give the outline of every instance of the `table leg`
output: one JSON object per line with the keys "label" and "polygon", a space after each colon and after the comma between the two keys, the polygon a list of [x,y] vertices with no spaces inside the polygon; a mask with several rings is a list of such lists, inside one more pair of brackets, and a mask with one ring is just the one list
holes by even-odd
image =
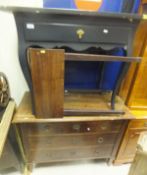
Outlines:
{"label": "table leg", "polygon": [[123,79],[124,79],[125,76],[129,68],[130,64],[129,62],[124,62],[121,69],[119,74],[117,80],[115,87],[112,94],[111,101],[111,109],[113,109],[114,111],[115,107],[115,98],[117,94]]}

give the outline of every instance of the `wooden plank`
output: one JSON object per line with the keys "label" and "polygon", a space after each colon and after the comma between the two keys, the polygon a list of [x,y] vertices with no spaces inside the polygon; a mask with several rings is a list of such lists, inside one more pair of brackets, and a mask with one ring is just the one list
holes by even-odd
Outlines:
{"label": "wooden plank", "polygon": [[102,110],[104,109],[100,110],[89,110],[91,109],[87,110],[69,109],[70,110],[66,109],[64,111],[64,116],[75,116],[73,115],[78,116],[98,116],[102,115],[104,116],[111,115],[109,116],[116,114],[116,115],[121,114],[122,114],[122,115],[126,113],[122,110],[110,110],[112,109],[108,110]]}
{"label": "wooden plank", "polygon": [[146,76],[147,72],[147,58],[146,60],[147,56],[147,38],[146,41],[146,46],[144,47],[143,54],[143,58],[141,64],[140,64],[135,77],[135,80],[132,87],[128,102],[128,106],[132,109],[147,109],[147,88],[146,90],[147,80]]}
{"label": "wooden plank", "polygon": [[[43,119],[39,119],[35,117],[32,112],[32,108],[31,97],[29,92],[26,92],[17,110],[13,119],[13,123],[37,123],[42,122],[46,123],[53,122],[68,122],[87,121],[91,121],[112,120],[123,120],[134,119],[134,117],[129,111],[127,107],[124,107],[125,114],[123,115],[111,115],[102,116],[104,115],[96,116],[74,116],[68,116],[61,118],[53,118]],[[79,104],[81,103],[75,103],[73,100],[73,98],[70,98],[69,100],[65,100],[64,107],[65,105],[66,109],[70,109],[71,105],[73,110],[74,109],[78,107],[84,109],[88,109],[87,103],[91,104],[90,108],[95,109],[98,105],[97,101],[101,101],[101,99],[98,99],[97,96],[93,99],[93,97],[95,96],[92,96],[91,101],[89,97],[85,99],[85,95],[84,98],[81,98],[81,102],[83,99],[83,103],[82,101],[80,107]],[[116,107],[117,105],[119,106],[118,102],[116,102]],[[71,103],[68,101],[71,99]],[[120,104],[121,98],[120,101],[118,100]],[[103,103],[106,105],[108,104]],[[93,104],[92,101],[92,99],[93,100]],[[74,98],[74,95],[73,96]]]}
{"label": "wooden plank", "polygon": [[65,60],[68,61],[115,61],[130,62],[140,62],[141,60],[141,58],[139,57],[131,57],[117,56],[113,56],[101,55],[85,54],[69,53],[65,53]]}
{"label": "wooden plank", "polygon": [[[142,64],[142,62],[145,62],[144,59],[147,60],[144,58],[143,57],[140,65],[136,64],[135,63],[131,64],[130,68],[121,86],[119,94],[126,102],[127,106],[131,106],[131,102],[135,102],[134,101],[134,100],[132,101],[132,90],[134,89],[134,85],[137,77],[138,75],[138,70]],[[146,31],[147,25],[147,21],[143,20],[142,20],[139,25],[137,30],[136,33],[133,44],[133,56],[136,57],[142,57],[144,53],[144,49],[146,45],[147,35],[147,29]],[[141,77],[141,83],[142,81],[143,77],[142,79]],[[145,73],[141,74],[144,75],[145,75]],[[142,83],[141,84],[142,86]]]}
{"label": "wooden plank", "polygon": [[11,122],[13,114],[15,107],[15,103],[14,101],[10,101],[8,105],[4,114],[3,115],[2,119],[0,123],[0,157],[1,157],[3,150],[4,146],[7,136]]}
{"label": "wooden plank", "polygon": [[63,116],[64,93],[64,50],[54,50],[50,49],[46,50],[42,49],[29,49],[29,61],[33,87],[33,96],[35,111],[36,116],[39,118],[49,118],[47,117],[54,118],[59,118]]}

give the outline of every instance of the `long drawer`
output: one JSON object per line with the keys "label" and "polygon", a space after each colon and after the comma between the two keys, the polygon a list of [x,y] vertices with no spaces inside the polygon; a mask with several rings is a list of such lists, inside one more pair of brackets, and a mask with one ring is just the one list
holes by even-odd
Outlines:
{"label": "long drawer", "polygon": [[103,146],[97,147],[98,146],[89,147],[85,147],[70,149],[51,150],[49,150],[45,149],[40,151],[41,150],[35,150],[31,151],[27,154],[27,158],[28,162],[34,162],[32,161],[39,162],[59,161],[66,160],[70,160],[86,158],[106,158],[110,157],[113,149],[113,145],[105,145],[107,146]]}
{"label": "long drawer", "polygon": [[56,149],[73,147],[86,146],[96,145],[99,146],[109,144],[107,145],[113,144],[115,143],[118,136],[117,132],[112,134],[88,134],[82,135],[64,136],[41,136],[37,137],[33,136],[33,137],[31,136],[27,138],[23,138],[25,139],[23,140],[26,147],[30,146],[29,147],[29,149],[34,149],[41,150],[45,148],[50,149]]}
{"label": "long drawer", "polygon": [[119,132],[122,126],[122,121],[101,121],[99,122],[76,122],[58,123],[42,123],[36,124],[38,123],[32,124],[21,124],[21,130],[23,135],[30,136],[40,136],[49,135],[66,134],[85,133],[108,133]]}
{"label": "long drawer", "polygon": [[[130,29],[129,28],[116,26],[115,27],[111,26],[90,26],[86,25],[68,24],[64,24],[64,25],[61,23],[57,24],[45,23],[31,23],[32,28],[30,28],[30,23],[26,23],[24,29],[24,35],[27,41],[45,41],[56,42],[72,42],[91,43],[89,42],[95,43],[99,42],[108,43],[126,43],[128,40],[128,35],[130,31]],[[81,31],[83,33],[80,35]],[[79,35],[81,36],[79,39]]]}

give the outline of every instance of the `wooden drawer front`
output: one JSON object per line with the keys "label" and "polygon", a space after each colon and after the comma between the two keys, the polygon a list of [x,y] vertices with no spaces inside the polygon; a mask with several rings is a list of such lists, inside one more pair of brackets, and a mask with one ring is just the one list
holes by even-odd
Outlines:
{"label": "wooden drawer front", "polygon": [[45,149],[40,151],[38,150],[30,151],[29,154],[27,154],[28,161],[31,162],[33,161],[38,162],[44,162],[55,161],[70,160],[86,158],[108,158],[110,157],[112,152],[113,146],[105,145],[107,146],[95,147],[84,147],[73,149],[67,149],[53,150],[49,150]]}
{"label": "wooden drawer front", "polygon": [[[130,30],[131,29],[123,27],[115,26],[116,27],[110,26],[91,26],[83,25],[83,26],[75,24],[64,24],[66,25],[60,24],[53,24],[35,23],[34,25],[34,29],[30,28],[28,28],[28,24],[26,23],[24,30],[25,37],[27,41],[41,41],[46,42],[44,41],[55,42],[89,42],[96,43],[94,42],[113,43],[124,43],[124,44],[128,41],[128,37]],[[79,31],[83,33],[79,39]]]}
{"label": "wooden drawer front", "polygon": [[[56,148],[71,147],[82,146],[99,145],[97,146],[109,144],[114,144],[116,140],[118,134],[114,133],[115,134],[99,134],[87,135],[63,136],[51,136],[33,137],[29,137],[24,139],[24,143],[26,143],[26,148],[29,144],[29,148],[32,149],[42,149],[46,148],[51,149]],[[28,140],[28,144],[27,142]]]}
{"label": "wooden drawer front", "polygon": [[134,120],[132,121],[131,121],[129,126],[131,127],[129,128],[134,128],[138,129],[145,128],[147,129],[147,120]]}
{"label": "wooden drawer front", "polygon": [[93,133],[100,132],[104,133],[111,132],[119,132],[121,128],[122,124],[122,122],[120,121],[103,121],[101,122],[86,122],[68,123],[56,123],[44,124],[46,123],[38,124],[21,124],[22,133],[24,136],[24,134],[28,136],[36,136],[36,135],[40,136],[45,135],[63,134],[88,133]]}
{"label": "wooden drawer front", "polygon": [[140,133],[146,130],[136,130],[130,129],[128,132],[125,142],[127,143],[124,145],[124,149],[121,153],[121,157],[129,158],[130,160],[132,157],[132,161],[134,157],[136,152],[136,148]]}

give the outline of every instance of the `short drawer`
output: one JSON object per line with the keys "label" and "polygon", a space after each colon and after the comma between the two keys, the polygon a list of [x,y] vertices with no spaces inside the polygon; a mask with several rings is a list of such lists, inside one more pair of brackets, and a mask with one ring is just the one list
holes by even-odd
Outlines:
{"label": "short drawer", "polygon": [[132,120],[129,125],[131,127],[129,128],[135,129],[139,129],[146,128],[147,130],[147,120]]}
{"label": "short drawer", "polygon": [[82,135],[64,136],[41,136],[37,137],[33,136],[33,137],[31,136],[27,138],[24,139],[24,141],[26,148],[29,144],[29,148],[32,149],[40,149],[40,150],[45,148],[49,149],[58,148],[73,147],[97,145],[98,146],[109,144],[115,144],[115,142],[117,138],[118,134],[116,133],[112,133],[114,134],[94,134],[90,135],[88,134]]}
{"label": "short drawer", "polygon": [[39,151],[41,150],[38,150],[30,151],[27,155],[28,162],[34,162],[32,161],[39,162],[43,162],[56,161],[73,160],[85,158],[109,158],[111,155],[113,147],[112,145],[105,145],[107,146],[102,146],[98,147],[94,146],[95,147],[83,147],[74,149],[70,149],[50,150],[46,149]]}
{"label": "short drawer", "polygon": [[23,135],[30,136],[40,136],[47,135],[66,134],[85,133],[108,133],[119,132],[121,128],[122,124],[122,121],[102,121],[98,122],[76,122],[58,123],[42,123],[36,124],[38,123],[32,124],[21,124],[20,126]]}

